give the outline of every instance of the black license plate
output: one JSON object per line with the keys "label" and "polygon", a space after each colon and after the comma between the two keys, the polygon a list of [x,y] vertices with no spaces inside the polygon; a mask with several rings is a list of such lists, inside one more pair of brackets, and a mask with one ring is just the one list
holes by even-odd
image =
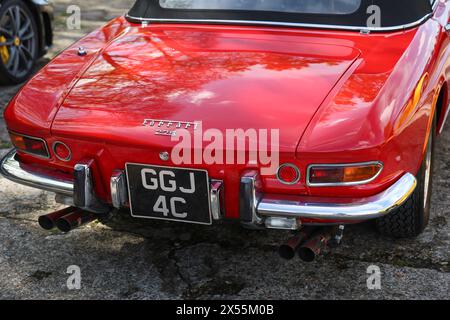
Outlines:
{"label": "black license plate", "polygon": [[130,199],[131,213],[132,217],[165,220],[208,225],[212,225],[212,219],[210,207],[209,188],[209,182],[208,173],[202,170],[186,169],[155,166],[136,164],[127,164],[126,169]]}

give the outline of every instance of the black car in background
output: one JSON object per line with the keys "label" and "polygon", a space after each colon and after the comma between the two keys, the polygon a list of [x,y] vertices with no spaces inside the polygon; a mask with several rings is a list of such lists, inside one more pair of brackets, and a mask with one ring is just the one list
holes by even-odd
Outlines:
{"label": "black car in background", "polygon": [[53,9],[47,0],[0,0],[0,84],[16,84],[24,81],[31,75],[36,60],[44,55],[47,51],[48,47],[52,45],[53,35],[52,29]]}

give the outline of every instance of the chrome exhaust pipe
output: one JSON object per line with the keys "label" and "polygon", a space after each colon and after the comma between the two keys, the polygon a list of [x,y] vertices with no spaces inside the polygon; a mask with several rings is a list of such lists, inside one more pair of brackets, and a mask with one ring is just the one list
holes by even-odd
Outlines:
{"label": "chrome exhaust pipe", "polygon": [[281,258],[288,260],[290,260],[294,258],[298,247],[306,240],[309,238],[312,233],[313,229],[309,228],[303,228],[293,237],[287,241],[287,242],[280,246],[278,252]]}
{"label": "chrome exhaust pipe", "polygon": [[77,210],[75,207],[69,207],[65,209],[64,209],[45,215],[39,217],[38,220],[40,227],[46,230],[51,230],[55,228],[56,226],[56,221],[62,217],[72,213]]}
{"label": "chrome exhaust pipe", "polygon": [[317,233],[310,239],[298,248],[297,252],[301,260],[305,262],[313,262],[323,251],[328,245],[329,242],[332,237],[332,233],[331,230],[322,230]]}
{"label": "chrome exhaust pipe", "polygon": [[97,219],[97,218],[93,213],[87,212],[81,210],[77,210],[74,212],[66,215],[60,218],[56,221],[56,225],[59,230],[66,233],[83,225],[91,222]]}

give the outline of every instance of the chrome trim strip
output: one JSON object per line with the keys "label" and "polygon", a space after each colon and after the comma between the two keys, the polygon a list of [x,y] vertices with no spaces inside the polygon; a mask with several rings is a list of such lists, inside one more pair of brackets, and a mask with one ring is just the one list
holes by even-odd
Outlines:
{"label": "chrome trim strip", "polygon": [[[367,184],[375,180],[382,172],[384,168],[384,163],[377,161],[373,161],[369,162],[358,163],[336,164],[312,164],[308,166],[307,171],[307,175],[306,180],[307,186],[312,187],[338,187],[355,186]],[[375,176],[370,179],[363,181],[354,182],[334,183],[310,183],[310,172],[313,167],[349,167],[366,166],[370,165],[380,165],[380,170]]]}
{"label": "chrome trim strip", "polygon": [[36,188],[69,196],[72,196],[74,188],[73,181],[65,180],[57,180],[53,177],[47,176],[41,173],[27,171],[20,166],[20,162],[16,158],[17,150],[13,149],[3,158],[0,164],[0,173],[6,178],[14,182],[31,187]]}
{"label": "chrome trim strip", "polygon": [[232,20],[201,19],[177,19],[151,18],[135,17],[127,14],[125,17],[133,22],[137,21],[141,22],[174,23],[195,23],[218,24],[254,25],[267,26],[290,27],[315,28],[316,29],[332,29],[343,30],[358,31],[364,30],[376,32],[395,31],[399,31],[412,28],[422,24],[431,17],[434,13],[430,13],[419,20],[412,23],[404,25],[392,27],[375,27],[353,26],[326,25],[318,24],[294,23],[267,21]]}
{"label": "chrome trim strip", "polygon": [[210,182],[210,192],[211,210],[213,219],[217,221],[223,219],[222,201],[223,193],[223,181],[217,180],[213,180],[213,178]]}
{"label": "chrome trim strip", "polygon": [[360,200],[356,202],[347,204],[323,202],[302,202],[301,197],[296,200],[278,200],[275,195],[273,198],[268,197],[262,199],[257,207],[257,214],[263,217],[288,217],[344,221],[363,221],[381,217],[386,215],[396,208],[404,204],[414,191],[417,185],[417,181],[413,174],[407,173],[388,189],[377,195]]}
{"label": "chrome trim strip", "polygon": [[435,0],[432,7],[433,11],[433,13],[436,9],[440,1],[441,0]]}
{"label": "chrome trim strip", "polygon": [[126,181],[125,172],[120,170],[113,171],[110,181],[111,195],[113,207],[117,209],[121,209],[127,204],[128,200],[127,188]]}

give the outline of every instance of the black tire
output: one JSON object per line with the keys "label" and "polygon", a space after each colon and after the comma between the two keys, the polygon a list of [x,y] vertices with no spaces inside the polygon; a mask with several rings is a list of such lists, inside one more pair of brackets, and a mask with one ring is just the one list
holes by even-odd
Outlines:
{"label": "black tire", "polygon": [[[413,238],[419,236],[425,229],[428,225],[430,216],[431,198],[432,194],[434,159],[434,153],[436,137],[436,117],[434,117],[432,129],[428,142],[426,152],[420,169],[417,175],[418,184],[412,196],[407,200],[405,204],[391,213],[384,217],[377,219],[376,223],[378,231],[383,235],[394,238]],[[426,157],[430,152],[431,160]],[[429,173],[428,184],[427,181],[427,172]],[[430,162],[429,166],[427,164],[427,158]],[[429,167],[429,172],[426,168]]]}
{"label": "black tire", "polygon": [[[21,83],[28,79],[33,71],[38,56],[39,42],[39,34],[34,16],[26,4],[21,0],[6,0],[1,3],[0,12],[0,38],[2,38],[2,43],[7,45],[0,46],[0,84],[8,85]],[[19,16],[17,27],[14,27],[11,16],[17,17],[17,13]],[[14,40],[19,39],[18,43]],[[7,53],[5,54],[5,49],[6,47]],[[16,63],[16,58],[19,61]]]}

